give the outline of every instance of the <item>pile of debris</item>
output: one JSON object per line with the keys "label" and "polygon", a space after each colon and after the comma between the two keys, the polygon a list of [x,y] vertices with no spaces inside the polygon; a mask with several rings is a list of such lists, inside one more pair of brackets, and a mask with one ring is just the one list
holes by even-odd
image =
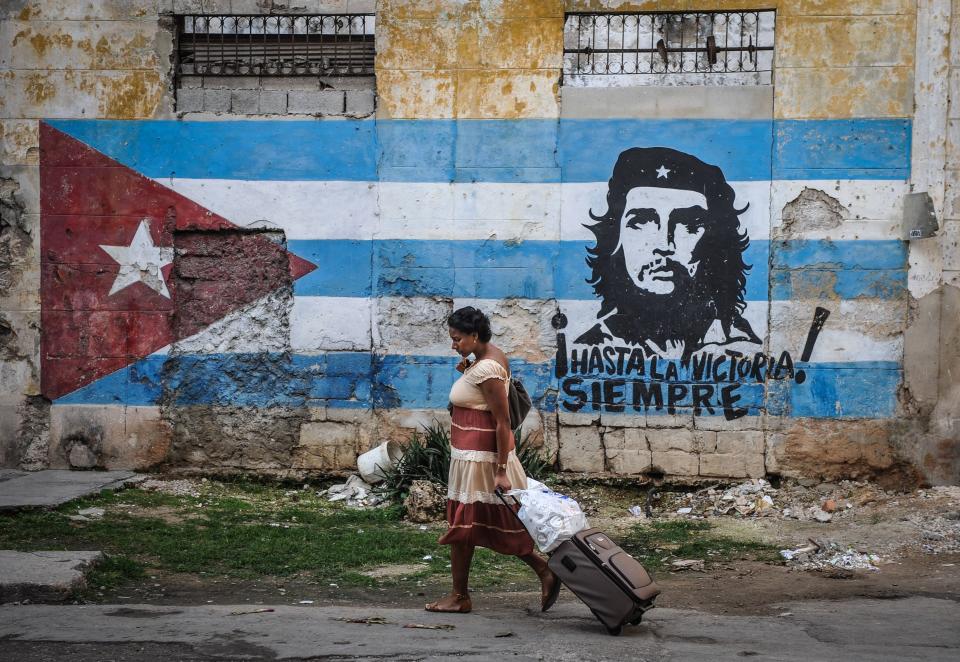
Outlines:
{"label": "pile of debris", "polygon": [[849,499],[837,498],[835,494],[850,494],[855,484],[823,484],[811,489],[798,484],[777,488],[764,479],[753,479],[728,488],[710,487],[680,496],[676,503],[676,514],[694,518],[717,516],[756,517],[778,517],[806,521],[829,522],[853,508],[854,504]]}
{"label": "pile of debris", "polygon": [[382,507],[388,505],[389,499],[386,495],[376,492],[373,486],[365,481],[358,475],[351,475],[345,483],[333,486],[317,492],[317,496],[326,496],[329,502],[343,501],[347,507],[356,508],[367,508]]}
{"label": "pile of debris", "polygon": [[780,554],[791,568],[806,570],[822,570],[829,567],[844,570],[863,570],[876,571],[881,560],[878,555],[859,551],[847,546],[843,546],[831,541],[809,539],[806,545],[790,550],[781,550]]}
{"label": "pile of debris", "polygon": [[[154,491],[175,496],[187,496],[196,498],[200,496],[200,487],[195,480],[183,479],[166,480],[153,478],[149,478],[140,482],[137,486],[143,490]],[[208,480],[204,478],[200,481],[205,484]]]}

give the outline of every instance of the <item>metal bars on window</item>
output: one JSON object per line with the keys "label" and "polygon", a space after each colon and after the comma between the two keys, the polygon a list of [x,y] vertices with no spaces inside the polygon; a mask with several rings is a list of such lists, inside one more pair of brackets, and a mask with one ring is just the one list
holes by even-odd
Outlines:
{"label": "metal bars on window", "polygon": [[179,15],[177,29],[178,74],[183,76],[200,75],[229,76],[372,76],[374,72],[375,45],[374,40],[375,18],[373,14],[320,14],[310,15]]}
{"label": "metal bars on window", "polygon": [[677,12],[567,13],[565,19],[564,42],[564,73],[570,75],[697,74],[772,71],[775,10],[746,10],[741,11]]}

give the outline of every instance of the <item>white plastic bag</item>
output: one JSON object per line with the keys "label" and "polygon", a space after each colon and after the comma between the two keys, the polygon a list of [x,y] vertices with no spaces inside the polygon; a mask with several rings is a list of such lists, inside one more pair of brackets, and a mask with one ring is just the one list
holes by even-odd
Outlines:
{"label": "white plastic bag", "polygon": [[590,527],[578,503],[572,498],[552,491],[539,483],[532,485],[536,481],[529,481],[527,490],[515,490],[510,493],[522,503],[518,515],[540,550],[545,553],[553,550],[576,533]]}

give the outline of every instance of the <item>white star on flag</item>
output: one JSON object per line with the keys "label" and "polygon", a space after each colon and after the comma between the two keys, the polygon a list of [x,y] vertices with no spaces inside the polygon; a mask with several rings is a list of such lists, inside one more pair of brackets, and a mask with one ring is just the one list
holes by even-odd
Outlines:
{"label": "white star on flag", "polygon": [[670,169],[667,169],[662,165],[656,170],[657,174],[657,178],[666,178],[671,171]]}
{"label": "white star on flag", "polygon": [[132,284],[141,282],[169,300],[170,295],[161,270],[173,261],[173,247],[162,247],[154,245],[150,232],[149,223],[145,218],[140,223],[129,246],[99,246],[120,265],[120,269],[108,295],[112,295]]}

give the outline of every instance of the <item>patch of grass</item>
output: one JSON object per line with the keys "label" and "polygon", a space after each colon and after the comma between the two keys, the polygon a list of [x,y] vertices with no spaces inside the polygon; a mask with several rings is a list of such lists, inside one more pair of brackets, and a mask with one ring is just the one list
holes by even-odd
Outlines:
{"label": "patch of grass", "polygon": [[[409,564],[423,567],[413,579],[448,575],[449,548],[436,543],[445,526],[424,530],[401,521],[401,506],[367,510],[351,510],[316,496],[312,490],[292,490],[252,483],[208,483],[199,497],[181,497],[130,489],[77,500],[52,511],[30,511],[0,515],[0,548],[24,550],[57,549],[99,549],[110,555],[105,564],[94,570],[88,585],[115,587],[137,579],[145,569],[250,579],[302,575],[343,586],[370,586],[393,583],[407,583],[407,579],[373,580],[360,572],[384,565]],[[476,575],[478,585],[491,586],[506,582],[514,573],[507,568],[512,559],[477,550]],[[70,521],[67,516],[92,505],[106,509],[103,519],[83,522]],[[156,508],[177,516],[157,517]]]}
{"label": "patch of grass", "polygon": [[700,559],[710,563],[719,563],[737,560],[780,561],[778,548],[765,543],[713,534],[711,525],[707,521],[667,520],[644,524],[637,524],[619,541],[622,547],[650,570],[660,570],[669,567],[670,561],[684,559]]}
{"label": "patch of grass", "polygon": [[132,581],[143,579],[146,575],[144,565],[138,561],[122,556],[107,556],[104,560],[94,566],[86,575],[86,587],[77,591],[76,598],[87,598],[99,590],[116,588]]}

